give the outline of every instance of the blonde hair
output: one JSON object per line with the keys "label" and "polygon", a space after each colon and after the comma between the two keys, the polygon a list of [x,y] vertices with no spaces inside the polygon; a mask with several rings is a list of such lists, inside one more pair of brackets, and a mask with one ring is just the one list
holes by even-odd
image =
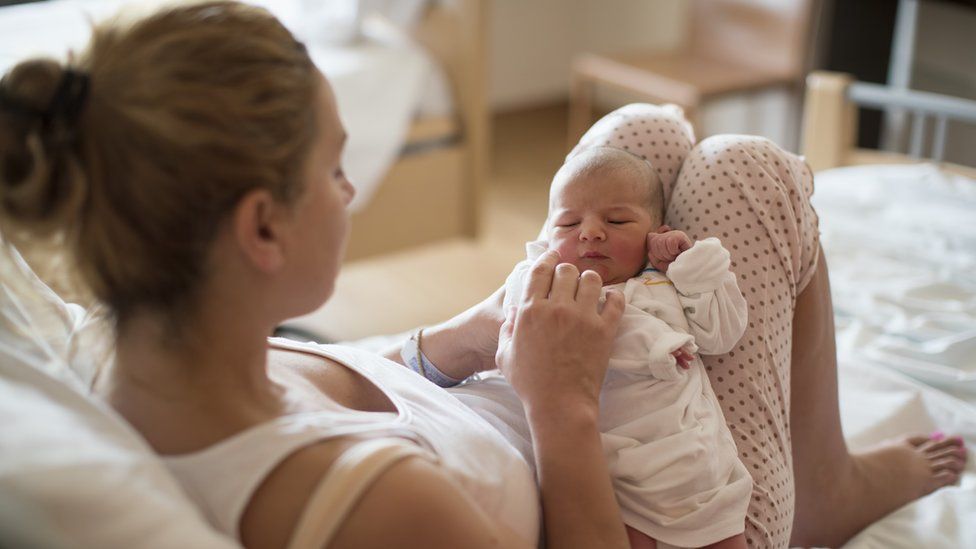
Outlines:
{"label": "blonde hair", "polygon": [[[301,192],[301,172],[315,132],[314,101],[319,79],[305,48],[266,10],[233,2],[212,2],[166,9],[129,25],[113,22],[97,27],[86,50],[70,68],[54,60],[34,59],[19,63],[0,80],[0,182],[0,228],[19,244],[58,235],[74,260],[82,280],[99,300],[107,304],[119,324],[138,308],[168,313],[190,303],[206,268],[206,257],[219,225],[245,193],[256,188],[266,188],[282,201],[290,201]],[[57,116],[50,106],[68,74],[83,74],[89,86],[76,117]]]}

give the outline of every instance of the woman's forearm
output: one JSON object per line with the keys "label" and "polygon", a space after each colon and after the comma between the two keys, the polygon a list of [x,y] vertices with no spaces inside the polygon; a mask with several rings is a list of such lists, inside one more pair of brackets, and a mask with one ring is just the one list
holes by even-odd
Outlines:
{"label": "woman's forearm", "polygon": [[[421,343],[423,353],[441,372],[455,379],[464,379],[477,372],[495,368],[494,357],[497,346],[499,328],[503,319],[501,312],[503,290],[500,289],[482,302],[444,322],[424,328]],[[381,354],[389,359],[404,364],[400,354],[403,341],[387,349]]]}
{"label": "woman's forearm", "polygon": [[547,547],[558,549],[571,548],[629,548],[624,525],[608,474],[608,468],[598,430],[596,410],[528,411],[543,504]]}

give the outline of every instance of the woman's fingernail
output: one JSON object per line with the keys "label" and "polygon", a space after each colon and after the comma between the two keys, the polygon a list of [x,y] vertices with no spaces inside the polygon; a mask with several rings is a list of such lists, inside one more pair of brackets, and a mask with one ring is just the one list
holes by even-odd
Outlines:
{"label": "woman's fingernail", "polygon": [[935,441],[942,440],[945,436],[943,432],[939,431],[935,431],[930,435],[930,439],[935,440]]}

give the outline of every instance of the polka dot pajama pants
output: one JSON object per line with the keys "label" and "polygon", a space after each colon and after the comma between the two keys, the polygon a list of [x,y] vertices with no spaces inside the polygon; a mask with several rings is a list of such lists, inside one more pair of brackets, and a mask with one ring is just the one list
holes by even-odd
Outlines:
{"label": "polka dot pajama pants", "polygon": [[740,136],[716,136],[702,141],[688,153],[672,190],[665,222],[696,240],[716,236],[732,254],[732,268],[748,304],[749,326],[736,348],[723,356],[701,356],[738,448],[739,456],[753,476],[754,490],[748,511],[745,535],[751,547],[787,547],[793,520],[794,498],[790,435],[790,378],[793,311],[797,297],[813,274],[818,252],[817,218],[808,201],[813,189],[813,178],[804,161],[763,138]]}

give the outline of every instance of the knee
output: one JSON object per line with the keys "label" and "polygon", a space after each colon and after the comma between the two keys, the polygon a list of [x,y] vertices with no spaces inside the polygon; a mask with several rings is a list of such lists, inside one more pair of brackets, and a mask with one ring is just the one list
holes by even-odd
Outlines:
{"label": "knee", "polygon": [[758,207],[777,206],[781,208],[785,202],[791,202],[795,210],[809,210],[808,199],[813,190],[813,177],[803,158],[786,151],[765,137],[742,135],[716,135],[705,139],[698,143],[690,153],[686,165],[695,168],[687,170],[686,182],[679,179],[679,184],[689,185],[688,180],[704,179],[712,186],[722,187],[724,183],[739,190],[742,194],[741,198]]}
{"label": "knee", "polygon": [[747,163],[772,156],[778,156],[785,153],[780,147],[767,138],[758,136],[731,134],[724,134],[711,136],[699,142],[689,154],[689,158],[701,161],[707,164],[724,164]]}

